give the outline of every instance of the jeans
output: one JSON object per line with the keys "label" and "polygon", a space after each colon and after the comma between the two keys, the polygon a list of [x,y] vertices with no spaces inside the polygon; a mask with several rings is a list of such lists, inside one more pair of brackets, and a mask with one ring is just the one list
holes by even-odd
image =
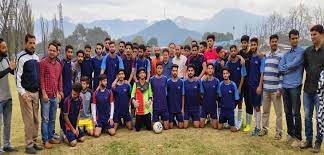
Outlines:
{"label": "jeans", "polygon": [[[11,124],[12,106],[12,99],[8,99],[10,100],[0,101],[0,134],[1,132],[2,121],[3,119],[3,123],[4,127],[3,126],[4,134],[3,132],[4,147],[11,147],[10,140],[10,128]],[[0,144],[1,146],[1,142]]]}
{"label": "jeans", "polygon": [[54,139],[54,133],[56,116],[58,102],[57,98],[50,98],[48,102],[46,104],[42,99],[41,104],[41,119],[42,117],[41,126],[41,130],[43,144],[49,141]]}
{"label": "jeans", "polygon": [[[308,143],[312,143],[313,139],[313,116],[314,106],[316,110],[316,119],[317,117],[317,113],[319,105],[319,98],[317,94],[316,93],[312,94],[310,94],[306,92],[304,92],[304,96],[303,99],[304,103],[305,119],[305,130],[306,140]],[[322,143],[322,135],[319,130],[318,123],[316,126],[316,139],[315,143],[320,144]],[[317,118],[316,121],[317,123]]]}
{"label": "jeans", "polygon": [[302,136],[301,132],[302,126],[300,109],[301,107],[301,97],[300,99],[301,91],[301,85],[295,88],[284,88],[282,89],[282,93],[284,105],[284,109],[286,117],[287,128],[287,132],[289,136],[299,139],[297,140],[302,140]]}

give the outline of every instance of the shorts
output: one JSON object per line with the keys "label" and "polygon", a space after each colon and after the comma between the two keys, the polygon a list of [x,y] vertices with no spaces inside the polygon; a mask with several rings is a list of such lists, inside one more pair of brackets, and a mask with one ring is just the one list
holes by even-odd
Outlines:
{"label": "shorts", "polygon": [[95,129],[94,128],[93,121],[91,119],[87,118],[85,119],[80,119],[78,123],[78,127],[82,129],[85,128],[87,131]]}
{"label": "shorts", "polygon": [[103,128],[105,131],[105,129],[109,129],[114,128],[114,125],[109,125],[111,124],[107,121],[109,120],[98,120],[97,123],[96,127]]}
{"label": "shorts", "polygon": [[220,112],[219,123],[224,123],[229,122],[227,123],[231,126],[235,126],[234,110],[222,110],[221,108]]}
{"label": "shorts", "polygon": [[169,119],[169,113],[166,111],[162,112],[164,111],[158,111],[154,110],[153,112],[152,121],[155,122],[159,121],[160,119],[159,118],[160,116],[163,121],[168,121]]}
{"label": "shorts", "polygon": [[200,114],[200,118],[207,118],[208,113],[212,119],[217,119],[217,109],[215,109],[210,112],[209,113],[209,109],[208,111],[207,109],[203,107]]}
{"label": "shorts", "polygon": [[256,94],[257,86],[249,86],[248,91],[248,97],[249,95],[248,100],[248,102],[253,105],[253,107],[261,106],[262,104],[261,99],[261,95],[258,95],[257,92]]}
{"label": "shorts", "polygon": [[122,122],[121,118],[122,120],[123,118],[124,123],[131,121],[132,121],[132,119],[130,113],[128,112],[129,113],[120,114],[116,114],[116,116],[114,116],[114,122],[117,123],[121,124]]}
{"label": "shorts", "polygon": [[80,128],[78,126],[79,135],[77,136],[70,130],[68,130],[64,131],[64,133],[66,137],[69,142],[70,143],[75,140],[78,140],[84,136],[84,134]]}
{"label": "shorts", "polygon": [[192,121],[199,121],[200,120],[199,111],[185,111],[184,114],[184,120],[189,120],[191,117]]}
{"label": "shorts", "polygon": [[184,120],[183,114],[181,112],[179,113],[170,113],[169,116],[169,122],[173,122],[174,120],[175,117],[178,122],[183,122]]}

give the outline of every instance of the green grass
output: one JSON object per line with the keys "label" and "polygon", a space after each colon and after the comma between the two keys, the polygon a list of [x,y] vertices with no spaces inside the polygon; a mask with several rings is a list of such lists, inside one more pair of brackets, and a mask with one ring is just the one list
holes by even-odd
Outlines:
{"label": "green grass", "polygon": [[[220,131],[212,129],[208,126],[203,129],[198,129],[190,128],[185,130],[175,129],[164,131],[160,134],[154,134],[153,132],[145,131],[137,132],[124,129],[118,130],[116,136],[112,137],[106,134],[104,134],[98,138],[86,137],[86,141],[77,145],[76,147],[72,148],[64,144],[55,145],[53,149],[40,152],[39,154],[51,154],[55,155],[60,154],[65,155],[76,154],[87,155],[91,154],[95,155],[102,154],[121,154],[125,155],[146,154],[213,154],[222,155],[229,154],[233,155],[240,154],[254,155],[267,154],[283,154],[287,155],[304,154],[313,154],[308,150],[294,149],[285,143],[285,135],[281,141],[274,140],[275,116],[274,110],[272,109],[270,118],[270,127],[271,129],[269,135],[264,137],[252,137],[247,133],[240,132],[232,133],[228,130],[224,130]],[[13,100],[12,130],[11,137],[12,144],[20,149],[18,154],[23,154],[24,148],[24,132],[22,119],[16,90],[14,86],[13,77],[10,75],[10,83]],[[286,127],[285,117],[283,117],[283,126]],[[56,126],[58,132],[59,124],[56,120]],[[242,118],[246,118],[244,114]],[[39,135],[39,143],[41,138]],[[302,130],[304,134],[304,127]]]}

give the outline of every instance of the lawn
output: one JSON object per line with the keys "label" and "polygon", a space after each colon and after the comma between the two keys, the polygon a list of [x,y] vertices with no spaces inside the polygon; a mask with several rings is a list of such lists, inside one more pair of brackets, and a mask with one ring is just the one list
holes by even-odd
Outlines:
{"label": "lawn", "polygon": [[[224,130],[220,131],[212,129],[208,126],[203,129],[198,129],[190,128],[185,130],[175,129],[165,131],[161,134],[155,134],[152,132],[144,131],[138,132],[121,129],[118,130],[116,136],[112,137],[106,134],[103,135],[99,138],[86,137],[86,141],[77,145],[76,147],[72,148],[64,144],[55,145],[53,149],[40,152],[37,154],[120,154],[259,154],[313,154],[308,150],[302,150],[293,148],[285,143],[286,134],[284,134],[283,139],[279,141],[274,140],[275,114],[273,108],[271,112],[270,126],[271,130],[269,135],[264,137],[252,137],[247,133],[240,132],[232,133],[228,130]],[[19,152],[15,154],[23,154],[24,150],[24,131],[17,93],[14,84],[13,77],[10,75],[10,85],[13,98],[13,110],[11,131],[11,141],[14,146],[18,147]],[[283,116],[283,127],[286,128],[285,119]],[[56,121],[56,129],[59,131],[58,121]],[[245,118],[245,114],[243,114],[243,118]],[[39,135],[39,143],[41,138]],[[304,128],[302,132],[304,133]]]}

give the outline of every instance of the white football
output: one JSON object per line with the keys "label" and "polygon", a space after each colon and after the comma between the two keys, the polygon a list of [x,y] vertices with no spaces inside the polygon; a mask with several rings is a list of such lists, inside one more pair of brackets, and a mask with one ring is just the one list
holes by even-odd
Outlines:
{"label": "white football", "polygon": [[153,125],[153,131],[157,134],[161,133],[163,129],[163,127],[161,123],[159,122],[155,122]]}

